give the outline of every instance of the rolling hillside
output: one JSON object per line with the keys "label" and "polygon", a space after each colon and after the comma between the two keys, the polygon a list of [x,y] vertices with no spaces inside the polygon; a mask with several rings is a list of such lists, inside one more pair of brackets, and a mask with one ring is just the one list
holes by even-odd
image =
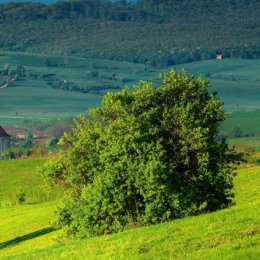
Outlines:
{"label": "rolling hillside", "polygon": [[[10,125],[20,125],[24,120],[35,119],[45,121],[54,118],[75,117],[80,114],[85,114],[88,108],[99,106],[101,101],[102,95],[107,91],[116,91],[126,85],[132,85],[143,79],[156,81],[159,77],[159,71],[150,66],[125,62],[78,58],[67,56],[53,56],[34,54],[1,52],[0,59],[0,83],[7,81],[8,73],[17,73],[17,67],[21,66],[26,72],[20,77],[9,87],[0,90],[0,120],[1,124]],[[47,65],[43,63],[47,58],[51,64]],[[4,69],[7,65],[8,70]]]}
{"label": "rolling hillside", "polygon": [[[71,260],[100,259],[137,260],[141,259],[152,260],[172,259],[181,260],[187,259],[228,260],[247,260],[258,259],[260,255],[259,244],[260,235],[259,214],[259,202],[260,195],[258,187],[260,172],[260,166],[240,166],[235,182],[236,206],[223,210],[208,214],[186,218],[159,225],[129,230],[118,234],[110,235],[79,241],[70,241],[59,239],[60,231],[55,231],[50,223],[53,217],[53,213],[59,201],[53,200],[48,202],[23,205],[1,205],[0,210],[1,219],[0,232],[0,259],[7,260],[19,260],[42,259],[50,260],[65,259]],[[1,187],[5,189],[1,194],[1,198],[8,197],[18,185],[8,181],[15,178],[22,186],[23,182],[26,188],[26,181],[21,173],[21,169],[34,165],[34,169],[43,161],[33,161],[29,160],[21,161],[14,161],[0,162],[0,169]],[[30,180],[35,181],[35,186],[39,187],[36,182],[35,170],[30,173]]]}
{"label": "rolling hillside", "polygon": [[159,76],[160,72],[168,71],[172,68],[179,70],[185,68],[189,74],[203,74],[212,84],[211,90],[218,92],[220,99],[224,102],[228,120],[223,125],[221,129],[225,132],[231,131],[234,127],[239,127],[243,132],[254,133],[260,132],[259,118],[260,114],[260,79],[258,71],[260,60],[253,60],[231,59],[201,61],[165,67],[161,67],[125,62],[64,56],[56,56],[11,52],[0,52],[0,83],[5,82],[8,77],[7,73],[17,73],[17,68],[22,65],[24,74],[9,87],[4,89],[0,89],[0,123],[4,125],[22,125],[24,120],[37,120],[47,121],[53,118],[75,117],[79,114],[85,114],[88,108],[99,106],[104,93],[108,91],[117,91],[126,85],[130,87],[142,80],[152,81],[155,85],[160,83]]}
{"label": "rolling hillside", "polygon": [[[38,140],[33,140],[33,135],[12,144],[28,150],[35,150],[30,159],[0,160],[0,260],[256,260],[260,259],[260,84],[260,0],[41,0],[0,0],[0,126],[27,131],[39,130],[47,132]],[[87,109],[100,106],[105,93],[118,91],[127,86],[131,91],[140,80],[151,81],[156,87],[161,83],[159,74],[172,70],[186,70],[187,74],[197,76],[202,75],[212,84],[208,91],[217,93],[224,105],[226,120],[221,124],[219,133],[209,124],[220,116],[217,102],[206,103],[205,95],[197,101],[198,94],[190,95],[191,101],[183,94],[170,104],[167,96],[163,115],[167,116],[163,124],[164,128],[172,119],[172,128],[168,132],[152,126],[156,114],[162,98],[153,100],[148,92],[137,94],[138,102],[134,101],[133,114],[142,113],[138,124],[131,126],[128,122],[134,122],[134,115],[117,120],[115,126],[103,131],[103,124],[94,131],[79,132],[84,137],[70,151],[79,151],[82,161],[64,173],[59,169],[64,167],[61,162],[51,173],[62,177],[71,172],[70,181],[75,183],[75,191],[86,185],[72,175],[79,171],[82,179],[89,180],[84,167],[92,168],[96,165],[101,173],[95,180],[100,183],[90,201],[104,194],[104,183],[112,183],[106,191],[118,193],[121,198],[124,190],[131,195],[136,188],[132,183],[140,182],[146,184],[157,178],[161,180],[150,193],[157,194],[157,188],[165,196],[162,179],[167,179],[168,167],[155,158],[163,156],[176,159],[172,154],[178,154],[180,164],[171,163],[180,174],[171,181],[183,193],[191,195],[190,189],[176,185],[176,178],[192,186],[194,182],[203,200],[213,190],[206,187],[209,183],[225,187],[223,179],[210,176],[209,168],[214,168],[212,172],[216,175],[217,158],[228,161],[234,155],[226,155],[225,149],[219,150],[214,142],[227,137],[229,146],[239,152],[243,151],[244,163],[238,166],[234,182],[233,205],[225,209],[154,225],[141,226],[137,224],[141,214],[139,208],[150,210],[136,199],[126,201],[136,213],[123,232],[79,240],[74,240],[64,237],[64,232],[55,225],[57,207],[61,206],[65,191],[65,178],[51,188],[37,171],[49,159],[45,158],[31,159],[42,151],[56,158],[58,151],[57,141],[61,133],[70,128],[71,119],[83,115],[88,115]],[[72,227],[76,229],[87,220],[78,218],[87,207],[81,208],[81,203],[76,217],[69,217],[68,211],[63,211],[64,220],[73,219],[80,220]],[[160,204],[151,196],[153,204],[161,205],[174,202],[179,205],[169,212],[174,214],[188,201],[173,199]],[[138,163],[136,154],[146,158],[140,162],[148,168],[137,173],[141,163],[129,167],[129,156]],[[114,214],[106,202],[113,201],[116,210],[120,209],[119,202],[110,195],[109,200],[100,199],[109,213]],[[83,142],[97,145],[95,149],[87,149],[86,154],[97,154],[94,159],[86,160]],[[148,182],[133,181],[131,168],[140,177],[146,171]],[[108,101],[109,122],[120,110]],[[114,181],[109,177],[101,181],[100,176],[111,176],[100,171],[102,167],[112,176],[119,167],[118,180]],[[171,114],[172,104],[181,99],[178,113]],[[104,221],[100,210],[96,210],[97,223],[102,225]],[[156,136],[152,145],[147,141],[152,132],[163,134]],[[130,183],[128,191],[125,187],[120,191],[118,187],[121,182]],[[128,146],[130,153],[125,153],[123,162],[117,159]],[[69,163],[79,160],[76,152],[74,157],[63,159]],[[131,172],[130,181],[119,179],[126,176],[125,171]],[[150,149],[165,143],[167,148],[162,150]],[[180,87],[187,86],[191,89],[196,88],[182,80]],[[118,145],[119,139],[129,142],[122,148]],[[98,147],[105,147],[105,156],[99,154]],[[197,104],[207,104],[207,109],[197,109]],[[167,150],[172,143],[177,144],[172,153]],[[202,125],[191,130],[190,126],[201,121]],[[144,145],[138,151],[133,149],[144,140]],[[145,103],[152,107],[151,112],[142,108]],[[103,162],[110,161],[112,166],[101,167]],[[205,171],[206,181],[199,175],[201,170]],[[185,178],[190,172],[194,173],[194,179]],[[106,145],[105,140],[115,140],[112,145]],[[125,219],[130,213],[122,207]],[[180,124],[184,126],[179,134],[176,130]],[[175,136],[168,142],[163,136]],[[116,148],[113,153],[109,153],[110,146]],[[91,192],[86,189],[84,196],[88,197]],[[103,138],[96,140],[100,134],[107,134]],[[216,188],[215,196],[222,197]],[[156,175],[163,168],[164,175]],[[64,148],[67,154],[68,147],[65,141]],[[89,212],[100,208],[93,206]],[[134,130],[126,135],[126,129]],[[188,124],[189,117],[195,120]],[[166,92],[171,94],[167,85]],[[110,131],[116,135],[107,135]],[[70,142],[75,143],[76,136]]]}

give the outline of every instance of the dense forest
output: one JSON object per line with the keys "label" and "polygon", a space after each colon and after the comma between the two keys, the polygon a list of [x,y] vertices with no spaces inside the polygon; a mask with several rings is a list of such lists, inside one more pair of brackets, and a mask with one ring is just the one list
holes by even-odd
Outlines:
{"label": "dense forest", "polygon": [[0,4],[0,46],[2,50],[37,52],[59,54],[68,54],[107,59],[123,60],[154,65],[172,65],[178,63],[194,61],[204,59],[213,59],[217,53],[222,53],[224,57],[247,58],[251,59],[260,57],[260,1],[254,0],[233,0],[229,1],[219,0],[185,0],[142,0],[134,1],[77,0],[73,1],[60,1],[51,5],[46,5],[38,3],[12,3]]}

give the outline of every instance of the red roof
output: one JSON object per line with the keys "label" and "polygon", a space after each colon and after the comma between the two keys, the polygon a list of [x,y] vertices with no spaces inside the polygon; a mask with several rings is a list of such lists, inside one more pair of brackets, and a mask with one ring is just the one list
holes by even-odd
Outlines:
{"label": "red roof", "polygon": [[0,138],[3,137],[10,137],[10,135],[8,135],[4,129],[0,126]]}

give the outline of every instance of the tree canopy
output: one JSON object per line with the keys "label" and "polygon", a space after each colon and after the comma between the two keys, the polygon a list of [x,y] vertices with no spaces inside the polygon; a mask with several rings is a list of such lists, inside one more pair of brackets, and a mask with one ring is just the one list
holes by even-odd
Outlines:
{"label": "tree canopy", "polygon": [[223,105],[215,93],[208,93],[209,83],[202,78],[189,77],[185,72],[178,72],[173,71],[162,75],[162,85],[156,88],[149,82],[142,82],[132,91],[126,88],[117,93],[108,93],[104,96],[102,107],[94,109],[90,112],[91,117],[85,117],[76,123],[72,134],[65,134],[61,142],[62,148],[60,157],[48,162],[41,170],[50,182],[63,181],[67,190],[67,195],[58,214],[58,224],[66,230],[68,234],[78,237],[85,237],[120,231],[132,226],[158,223],[193,214],[224,208],[231,204],[233,195],[232,190],[233,185],[234,165],[236,158],[235,152],[229,150],[225,140],[218,140],[218,126],[224,119]]}

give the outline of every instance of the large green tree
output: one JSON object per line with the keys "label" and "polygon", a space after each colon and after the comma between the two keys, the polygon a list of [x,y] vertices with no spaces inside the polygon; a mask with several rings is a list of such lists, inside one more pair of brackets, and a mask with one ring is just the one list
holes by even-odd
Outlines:
{"label": "large green tree", "polygon": [[187,76],[185,72],[178,72],[172,71],[168,74],[163,74],[161,87],[154,87],[150,82],[142,82],[132,91],[125,89],[118,93],[108,93],[104,96],[102,107],[92,110],[90,118],[82,118],[75,126],[72,134],[63,136],[61,143],[63,147],[60,157],[47,163],[41,170],[52,183],[60,179],[66,184],[67,196],[58,214],[58,223],[67,230],[68,234],[80,237],[90,236],[119,231],[131,226],[158,223],[189,215],[207,211],[211,211],[229,206],[233,197],[232,188],[233,171],[236,156],[228,147],[225,140],[218,141],[218,127],[224,118],[223,105],[215,94],[210,94],[207,89],[209,85],[202,77],[196,78]]}

